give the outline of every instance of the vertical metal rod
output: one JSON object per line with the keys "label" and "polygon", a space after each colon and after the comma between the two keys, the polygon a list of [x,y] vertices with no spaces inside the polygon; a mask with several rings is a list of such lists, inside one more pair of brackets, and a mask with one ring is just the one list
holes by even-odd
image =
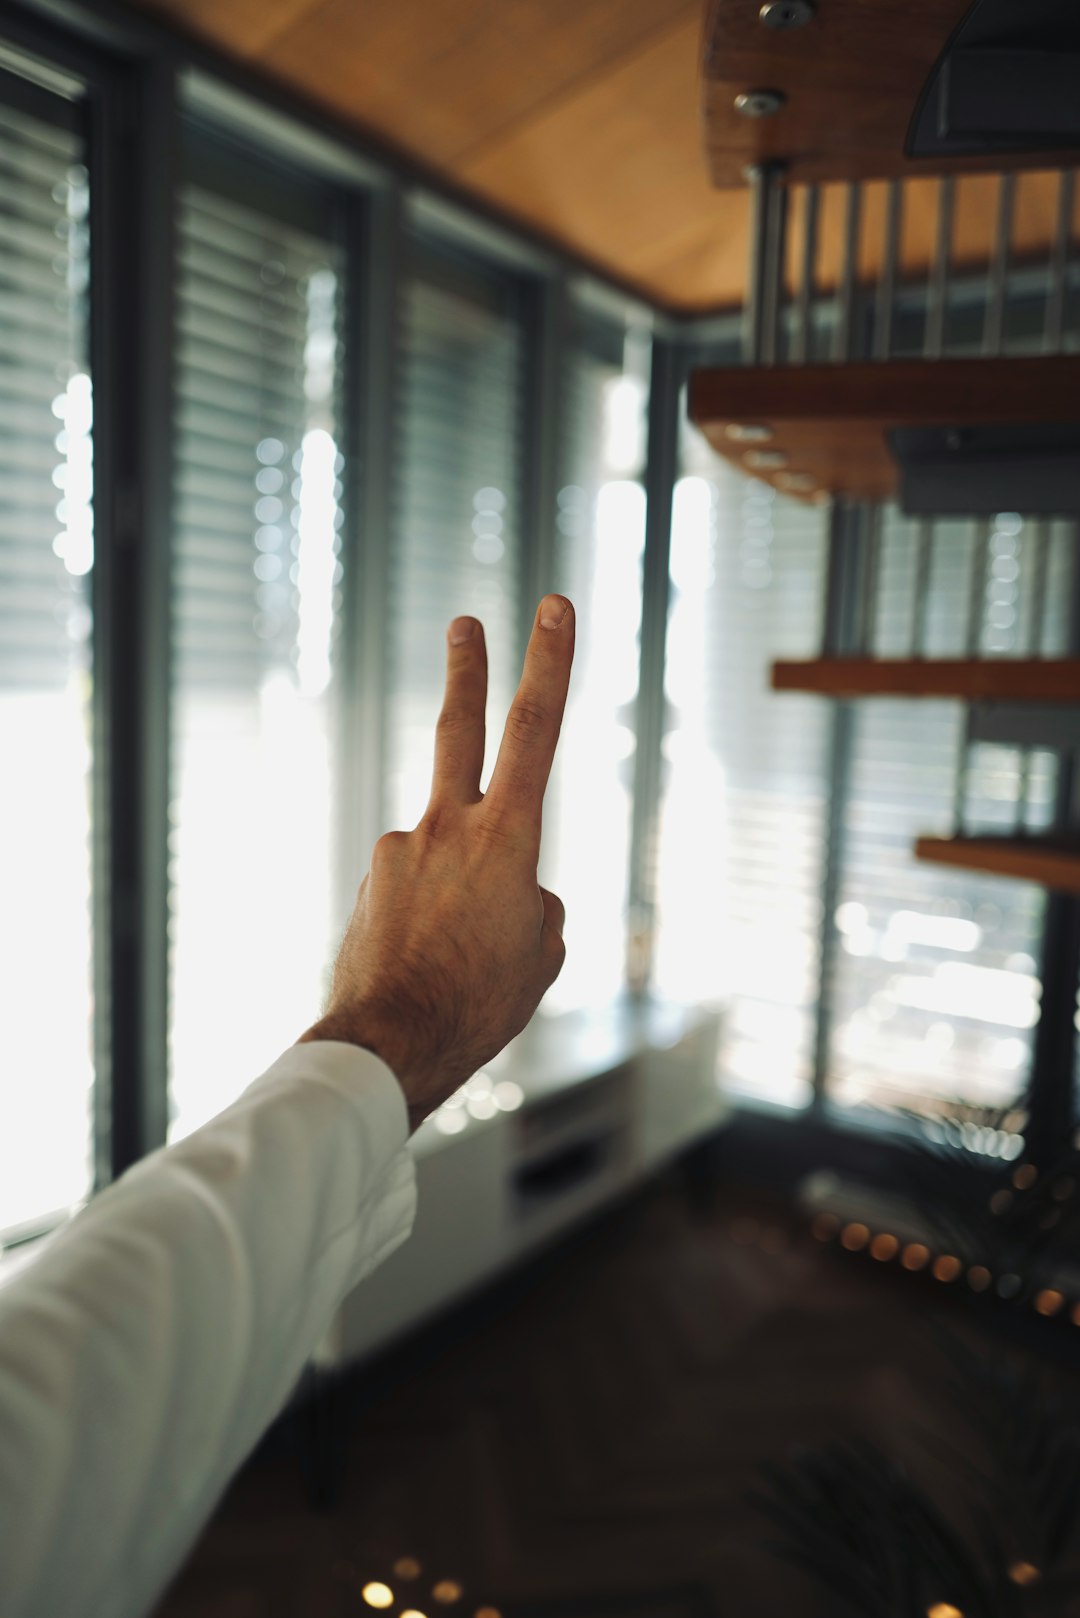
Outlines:
{"label": "vertical metal rod", "polygon": [[978,658],[981,648],[988,571],[990,524],[989,519],[982,518],[975,523],[965,654],[970,658]]}
{"label": "vertical metal rod", "polygon": [[1026,640],[1028,655],[1034,658],[1042,655],[1048,586],[1050,539],[1050,524],[1045,518],[1034,525],[1032,572]]}
{"label": "vertical metal rod", "polygon": [[882,530],[882,508],[880,503],[865,504],[858,530],[863,553],[860,562],[860,604],[858,638],[860,653],[872,657],[877,615]]}
{"label": "vertical metal rod", "polygon": [[391,586],[393,483],[397,390],[400,379],[400,329],[405,233],[402,196],[394,184],[386,184],[365,197],[350,193],[347,232],[348,276],[346,350],[347,361],[345,410],[350,519],[344,528],[344,584],[341,663],[343,780],[340,788],[344,805],[338,854],[341,903],[352,903],[374,842],[388,826],[386,668],[390,652],[387,603]]}
{"label": "vertical metal rod", "polygon": [[636,719],[637,744],[634,763],[634,787],[629,866],[629,913],[627,978],[630,995],[637,1001],[648,993],[655,937],[656,895],[656,857],[661,799],[665,701],[664,673],[670,596],[670,558],[672,503],[678,463],[678,421],[682,370],[676,345],[670,340],[654,336],[648,410],[648,440],[646,474],[646,524],[639,674]]}
{"label": "vertical metal rod", "polygon": [[934,532],[932,520],[923,517],[918,523],[916,534],[916,549],[913,600],[911,645],[913,657],[925,656],[928,628],[928,617],[932,569]]}
{"label": "vertical metal rod", "polygon": [[[1029,656],[1036,657],[1041,655],[1048,583],[1050,524],[1044,519],[1035,524],[1033,540],[1034,548],[1028,617],[1025,639]],[[1027,748],[1022,751],[1017,793],[1017,830],[1026,829],[1030,808],[1032,749]]]}
{"label": "vertical metal rod", "polygon": [[788,212],[790,193],[788,185],[780,183],[782,166],[773,164],[768,199],[766,249],[763,276],[763,305],[761,343],[761,364],[775,365],[779,359],[784,293]]}
{"label": "vertical metal rod", "polygon": [[1061,172],[1059,182],[1057,223],[1048,266],[1049,284],[1043,341],[1044,352],[1053,353],[1061,350],[1063,341],[1066,292],[1075,199],[1075,170],[1066,169]]}
{"label": "vertical metal rod", "polygon": [[179,183],[179,96],[173,64],[153,60],[119,73],[91,106],[91,365],[94,378],[109,383],[96,391],[94,432],[96,557],[92,580],[95,631],[93,704],[94,784],[95,1189],[166,1141],[168,1125],[168,865],[171,732],[172,526],[176,189]]}
{"label": "vertical metal rod", "polygon": [[[855,704],[842,700],[830,703],[827,779],[828,783],[822,876],[819,989],[812,1058],[813,1101],[819,1105],[826,1097],[833,1012],[833,991],[839,940],[835,918],[842,876],[845,834],[845,807],[849,792],[854,738]],[[859,508],[834,497],[829,510],[829,540],[822,649],[824,657],[849,654],[858,648],[858,570]]]}
{"label": "vertical metal rod", "polygon": [[792,362],[799,364],[807,363],[812,356],[813,338],[812,327],[820,209],[820,189],[815,183],[803,188],[803,235],[801,271],[798,288],[796,316],[792,345]]}
{"label": "vertical metal rod", "polygon": [[891,351],[902,225],[903,201],[903,181],[894,180],[889,183],[886,201],[886,213],[882,271],[878,287],[874,339],[874,359],[887,360]]}
{"label": "vertical metal rod", "polygon": [[853,313],[858,262],[859,235],[861,218],[862,188],[860,182],[850,182],[847,187],[843,257],[837,302],[837,324],[834,337],[833,360],[839,362],[852,358],[854,327]]}
{"label": "vertical metal rod", "polygon": [[989,274],[986,318],[983,345],[984,352],[988,357],[1000,354],[1003,342],[1005,311],[1016,180],[1013,173],[1002,174],[999,183],[998,206],[994,245]]}
{"label": "vertical metal rod", "polygon": [[939,179],[937,228],[935,249],[928,286],[926,328],[924,351],[927,359],[938,359],[944,353],[956,180],[950,175]]}
{"label": "vertical metal rod", "polygon": [[764,291],[767,273],[767,262],[770,231],[770,195],[773,183],[773,170],[769,164],[757,164],[748,169],[751,209],[747,295],[744,310],[743,349],[744,364],[759,365],[762,359],[765,307]]}

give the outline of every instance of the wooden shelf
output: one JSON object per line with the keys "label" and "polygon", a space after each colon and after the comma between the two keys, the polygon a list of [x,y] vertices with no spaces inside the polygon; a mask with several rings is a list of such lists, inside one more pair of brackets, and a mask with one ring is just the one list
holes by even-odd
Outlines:
{"label": "wooden shelf", "polygon": [[975,660],[850,658],[774,663],[772,670],[772,688],[777,691],[802,692],[841,698],[877,697],[920,698],[950,698],[971,701],[1070,703],[1080,706],[1080,659],[983,659]]}
{"label": "wooden shelf", "polygon": [[[903,0],[902,4],[873,0],[827,0],[807,27],[780,31],[762,25],[757,0],[709,0],[703,42],[702,70],[706,156],[713,184],[724,189],[744,186],[747,166],[771,160],[787,163],[786,178],[792,183],[877,179],[951,172],[978,172],[1072,166],[1077,152],[972,154],[927,160],[906,157],[908,130],[922,94],[951,38],[971,9],[971,0]],[[761,89],[780,91],[787,100],[776,116],[758,119],[743,117],[734,106],[739,93]]]}
{"label": "wooden shelf", "polygon": [[[1069,423],[1080,417],[1080,355],[1057,355],[1002,358],[911,360],[829,365],[712,368],[695,371],[690,378],[689,414],[717,451],[745,471],[796,497],[809,501],[835,495],[871,500],[892,499],[899,486],[899,472],[886,436],[898,428],[931,429]],[[768,435],[760,442],[748,442],[735,434],[749,425]],[[783,457],[783,465],[761,465],[761,454]]]}
{"label": "wooden shelf", "polygon": [[919,860],[1035,882],[1059,891],[1080,895],[1080,839],[1059,839],[1033,835],[1024,837],[993,837],[919,838],[914,852]]}

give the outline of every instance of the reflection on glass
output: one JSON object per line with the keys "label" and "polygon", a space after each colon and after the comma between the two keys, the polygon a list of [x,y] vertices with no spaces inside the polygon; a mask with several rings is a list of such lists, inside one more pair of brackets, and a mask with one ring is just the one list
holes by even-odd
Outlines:
{"label": "reflection on glass", "polygon": [[646,505],[643,479],[649,346],[639,333],[582,328],[574,347],[565,386],[563,464],[566,481],[557,496],[555,573],[549,587],[573,599],[577,616],[575,664],[556,761],[546,799],[541,883],[559,894],[567,906],[565,967],[540,1006],[545,1016],[604,1004],[621,992],[626,978],[628,878],[635,754]]}
{"label": "reflection on glass", "polygon": [[0,1087],[0,1233],[29,1226],[82,1202],[91,1186],[92,1021],[90,816],[91,576],[93,561],[92,391],[87,362],[88,182],[77,135],[0,107],[0,646],[0,746],[5,784],[0,797],[0,989],[6,1080]]}
{"label": "reflection on glass", "polygon": [[339,268],[335,250],[324,242],[189,186],[181,219],[177,564],[171,882],[170,1139],[181,1138],[227,1104],[319,1015],[338,926],[334,903],[333,649],[339,585],[342,459],[337,442]]}

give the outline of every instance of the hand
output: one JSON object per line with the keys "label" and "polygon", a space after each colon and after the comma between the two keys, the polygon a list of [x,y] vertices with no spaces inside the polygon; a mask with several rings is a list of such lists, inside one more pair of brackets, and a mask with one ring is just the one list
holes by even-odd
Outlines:
{"label": "hand", "polygon": [[[433,788],[426,812],[413,832],[389,832],[377,842],[335,965],[326,1014],[301,1039],[345,1040],[374,1051],[392,1068],[404,1090],[413,1129],[525,1027],[563,966],[564,906],[537,882],[543,800],[562,721],[574,651],[575,614],[565,597],[546,596],[540,605],[488,792],[479,791],[485,748],[487,657],[482,625],[475,619],[458,619],[451,625],[445,697],[436,732]],[[454,645],[453,634],[472,624],[471,636]],[[562,620],[557,628],[542,627],[545,616]]]}

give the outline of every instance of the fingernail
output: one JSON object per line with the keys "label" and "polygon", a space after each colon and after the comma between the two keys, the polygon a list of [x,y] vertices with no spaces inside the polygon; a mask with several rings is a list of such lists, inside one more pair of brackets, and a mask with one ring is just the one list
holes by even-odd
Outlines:
{"label": "fingernail", "polygon": [[559,596],[552,595],[545,598],[541,605],[540,626],[549,629],[556,629],[562,624],[569,610],[569,603]]}
{"label": "fingernail", "polygon": [[469,617],[461,617],[454,620],[450,629],[450,641],[452,645],[462,644],[473,636],[476,625],[476,620]]}

